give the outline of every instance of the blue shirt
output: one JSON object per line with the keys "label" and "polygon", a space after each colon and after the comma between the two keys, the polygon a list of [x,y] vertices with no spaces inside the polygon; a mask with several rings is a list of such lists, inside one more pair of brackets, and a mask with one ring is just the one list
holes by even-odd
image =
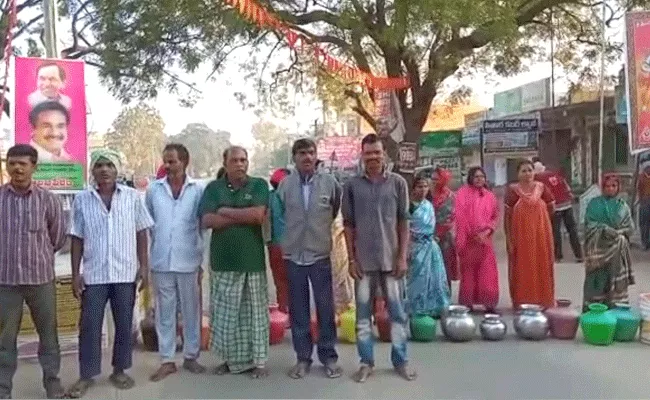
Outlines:
{"label": "blue shirt", "polygon": [[82,272],[85,283],[90,285],[95,284],[130,283],[135,281],[138,268],[136,233],[153,227],[154,223],[145,206],[142,196],[134,189],[118,184],[112,198],[110,212],[93,186],[75,196],[72,208],[70,230],[69,234],[83,240]]}
{"label": "blue shirt", "polygon": [[157,272],[170,272],[191,273],[195,272],[200,268],[203,258],[203,241],[198,214],[199,205],[204,189],[194,180],[187,177],[178,198],[174,199],[171,188],[166,177],[153,182],[147,191],[146,198],[146,206],[156,224],[152,230],[151,261],[151,270]]}

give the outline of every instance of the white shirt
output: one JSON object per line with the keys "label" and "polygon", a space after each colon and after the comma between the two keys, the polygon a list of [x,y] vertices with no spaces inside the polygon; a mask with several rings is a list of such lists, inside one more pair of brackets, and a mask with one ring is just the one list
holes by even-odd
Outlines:
{"label": "white shirt", "polygon": [[38,90],[32,92],[28,97],[28,102],[32,108],[41,103],[48,102],[58,102],[63,105],[66,109],[70,110],[72,105],[71,98],[63,94],[59,94],[58,98],[49,98],[45,96]]}
{"label": "white shirt", "polygon": [[47,150],[33,141],[30,141],[30,145],[36,149],[38,153],[38,163],[47,163],[64,162],[69,163],[73,161],[71,155],[67,153],[64,149],[61,149],[60,155],[56,155]]}
{"label": "white shirt", "polygon": [[134,189],[118,184],[112,198],[110,211],[108,211],[97,190],[93,187],[83,191],[76,196],[73,202],[70,229],[70,234],[83,240],[84,245],[82,262],[84,282],[90,284],[130,283],[135,281],[138,268],[136,233],[152,227],[154,223],[145,206],[143,198]]}
{"label": "white shirt", "polygon": [[203,242],[198,213],[199,206],[203,193],[203,188],[194,180],[187,177],[178,198],[174,199],[171,188],[166,177],[155,181],[149,187],[146,194],[146,206],[156,225],[152,228],[151,262],[152,271],[165,272],[194,273],[201,266],[203,258]]}

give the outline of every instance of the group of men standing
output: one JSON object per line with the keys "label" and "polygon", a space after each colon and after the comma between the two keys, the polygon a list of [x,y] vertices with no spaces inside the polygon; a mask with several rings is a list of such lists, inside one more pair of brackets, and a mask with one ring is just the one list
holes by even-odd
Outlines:
{"label": "group of men standing", "polygon": [[[102,329],[105,307],[109,301],[116,328],[110,382],[119,389],[129,389],[136,383],[126,372],[132,365],[132,319],[137,291],[147,287],[151,275],[155,298],[155,317],[161,363],[150,379],[156,382],[176,372],[175,355],[178,311],[183,316],[183,368],[193,373],[203,373],[207,369],[199,363],[201,311],[200,288],[204,229],[213,229],[210,243],[211,287],[211,348],[224,362],[213,370],[216,374],[248,372],[254,379],[268,376],[269,322],[265,248],[262,227],[268,217],[267,205],[277,203],[285,227],[280,242],[288,280],[290,322],[297,363],[288,374],[297,380],[310,372],[314,343],[310,331],[310,281],[314,292],[319,329],[317,355],[329,378],[342,376],[336,349],[336,329],[330,254],[332,248],[331,225],[341,209],[343,215],[351,275],[356,279],[357,345],[362,364],[353,379],[362,383],[372,374],[375,363],[373,351],[372,308],[377,287],[385,295],[392,324],[392,362],[396,372],[408,381],[417,376],[408,365],[406,351],[408,319],[404,307],[403,278],[407,269],[409,202],[407,184],[403,178],[385,169],[383,144],[376,135],[367,135],[362,142],[363,175],[351,178],[343,189],[331,175],[317,171],[316,144],[308,138],[295,141],[292,150],[297,172],[284,178],[271,198],[266,180],[248,176],[248,151],[233,145],[222,154],[225,173],[204,188],[185,173],[191,157],[184,145],[168,144],[162,152],[166,176],[151,183],[144,199],[136,190],[116,183],[122,160],[117,153],[104,149],[91,154],[91,185],[74,198],[70,224],[65,220],[61,202],[57,196],[31,182],[39,154],[30,145],[16,145],[7,152],[7,169],[12,181],[0,187],[0,259],[0,398],[11,398],[12,381],[17,365],[17,341],[24,301],[29,308],[40,339],[39,360],[43,369],[43,383],[48,398],[83,397],[101,371]],[[66,233],[71,239],[73,293],[81,302],[79,345],[79,380],[66,392],[59,381],[60,355],[57,330],[54,255],[65,243]]]}

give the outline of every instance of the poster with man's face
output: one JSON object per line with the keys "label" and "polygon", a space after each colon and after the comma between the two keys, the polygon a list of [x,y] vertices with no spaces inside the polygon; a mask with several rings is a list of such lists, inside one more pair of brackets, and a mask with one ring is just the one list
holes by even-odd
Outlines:
{"label": "poster with man's face", "polygon": [[34,178],[35,182],[50,189],[82,189],[85,181],[87,158],[86,105],[85,95],[84,66],[82,61],[15,57],[16,80],[15,97],[15,142],[29,144],[37,149],[39,166]]}

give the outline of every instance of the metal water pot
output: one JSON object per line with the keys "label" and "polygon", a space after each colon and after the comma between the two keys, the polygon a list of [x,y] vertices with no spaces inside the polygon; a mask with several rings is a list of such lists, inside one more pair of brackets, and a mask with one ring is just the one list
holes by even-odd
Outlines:
{"label": "metal water pot", "polygon": [[514,320],[514,327],[517,334],[520,338],[531,340],[542,340],[547,337],[549,330],[549,322],[547,317],[543,313],[543,307],[533,304],[523,304],[519,306],[518,312]]}
{"label": "metal water pot", "polygon": [[480,331],[481,335],[484,340],[493,341],[499,341],[504,339],[506,335],[507,331],[507,327],[499,314],[485,314],[483,321],[480,324]]}
{"label": "metal water pot", "polygon": [[452,305],[448,307],[447,311],[442,319],[441,324],[444,335],[448,339],[455,342],[463,342],[472,340],[474,338],[476,329],[476,324],[473,318],[469,313],[469,308],[461,305]]}

